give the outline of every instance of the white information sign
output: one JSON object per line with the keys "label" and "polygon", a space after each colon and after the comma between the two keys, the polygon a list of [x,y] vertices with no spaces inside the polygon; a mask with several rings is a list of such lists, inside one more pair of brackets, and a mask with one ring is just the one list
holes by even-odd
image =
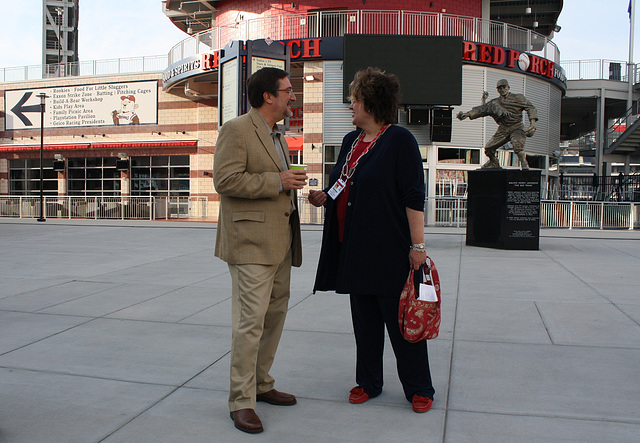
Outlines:
{"label": "white information sign", "polygon": [[235,58],[222,64],[221,70],[222,68],[221,76],[222,80],[221,91],[221,99],[222,107],[220,127],[226,122],[238,116],[238,97],[239,93],[238,88],[238,59]]}
{"label": "white information sign", "polygon": [[5,91],[5,130],[32,129],[39,129],[41,122],[39,94],[46,94],[44,128],[56,128],[140,124],[157,124],[158,90],[158,81],[145,81],[143,82],[97,84],[32,89],[10,90]]}
{"label": "white information sign", "polygon": [[277,68],[285,71],[286,64],[285,60],[273,59],[253,56],[251,59],[251,73],[253,74],[258,70],[267,67]]}
{"label": "white information sign", "polygon": [[[274,59],[268,58],[252,56],[251,61],[251,72],[252,74],[261,69],[266,67],[277,68],[285,71],[286,64],[285,60]],[[279,125],[283,125],[285,121],[284,119],[276,123]]]}

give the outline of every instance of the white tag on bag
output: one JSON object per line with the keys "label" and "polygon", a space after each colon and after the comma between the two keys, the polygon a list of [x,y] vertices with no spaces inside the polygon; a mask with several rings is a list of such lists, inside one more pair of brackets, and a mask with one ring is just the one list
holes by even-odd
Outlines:
{"label": "white tag on bag", "polygon": [[434,286],[430,284],[421,283],[419,286],[419,295],[418,300],[430,302],[437,302],[437,295]]}

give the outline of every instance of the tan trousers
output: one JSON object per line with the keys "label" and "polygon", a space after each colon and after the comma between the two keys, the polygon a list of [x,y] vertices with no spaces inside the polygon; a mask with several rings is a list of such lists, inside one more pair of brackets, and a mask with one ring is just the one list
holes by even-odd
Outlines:
{"label": "tan trousers", "polygon": [[256,395],[273,389],[275,381],[269,374],[284,325],[290,293],[291,249],[284,260],[280,265],[261,265],[255,264],[229,265],[232,282],[232,335],[229,403],[230,411],[249,408],[255,409]]}

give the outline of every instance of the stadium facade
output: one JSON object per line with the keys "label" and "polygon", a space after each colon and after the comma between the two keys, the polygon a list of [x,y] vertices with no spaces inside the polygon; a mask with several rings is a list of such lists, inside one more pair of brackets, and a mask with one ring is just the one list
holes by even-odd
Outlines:
{"label": "stadium facade", "polygon": [[[44,191],[46,196],[109,197],[148,197],[188,199],[183,208],[174,208],[175,216],[217,217],[218,196],[211,181],[219,119],[219,64],[229,43],[261,41],[288,49],[291,79],[297,97],[286,133],[292,161],[309,165],[309,189],[321,189],[336,159],[343,135],[353,129],[344,91],[344,41],[349,35],[370,36],[407,37],[393,40],[392,52],[406,53],[406,60],[418,68],[426,62],[417,58],[416,37],[460,37],[461,78],[458,103],[411,103],[400,108],[398,123],[413,132],[421,148],[429,197],[465,195],[467,171],[476,169],[486,160],[482,148],[498,127],[490,118],[460,122],[450,116],[480,104],[483,90],[495,97],[497,80],[508,79],[512,92],[525,94],[538,110],[537,133],[525,144],[530,166],[543,171],[543,196],[556,179],[551,162],[560,140],[561,99],[566,90],[566,79],[559,65],[560,54],[552,39],[563,1],[535,1],[527,2],[483,0],[398,1],[390,11],[388,1],[305,1],[279,4],[257,1],[169,1],[162,5],[168,19],[185,32],[185,40],[168,49],[168,63],[152,71],[114,74],[67,69],[75,75],[59,76],[43,75],[40,80],[6,81],[0,84],[3,113],[0,136],[0,195],[37,195],[40,188],[39,172],[40,138],[43,133]],[[500,159],[503,167],[517,167],[518,160],[508,149],[501,150]],[[303,221],[317,222],[321,214],[309,207],[303,209]],[[47,95],[43,130],[37,106],[40,94]],[[402,84],[404,92],[417,88],[443,88],[443,84]],[[440,59],[428,59],[429,68],[439,67]],[[198,212],[189,206],[198,201]]]}

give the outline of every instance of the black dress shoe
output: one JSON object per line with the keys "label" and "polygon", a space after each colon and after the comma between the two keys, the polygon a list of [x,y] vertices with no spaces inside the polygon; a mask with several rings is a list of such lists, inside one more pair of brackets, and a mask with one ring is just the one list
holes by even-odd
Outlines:
{"label": "black dress shoe", "polygon": [[296,399],[294,395],[280,392],[275,389],[271,390],[261,394],[257,394],[256,399],[258,401],[266,402],[270,404],[275,405],[284,406],[293,405],[297,403]]}
{"label": "black dress shoe", "polygon": [[238,429],[244,432],[249,433],[259,433],[263,431],[263,427],[261,422],[259,418],[253,409],[242,409],[230,412],[230,417],[234,422],[234,426]]}

